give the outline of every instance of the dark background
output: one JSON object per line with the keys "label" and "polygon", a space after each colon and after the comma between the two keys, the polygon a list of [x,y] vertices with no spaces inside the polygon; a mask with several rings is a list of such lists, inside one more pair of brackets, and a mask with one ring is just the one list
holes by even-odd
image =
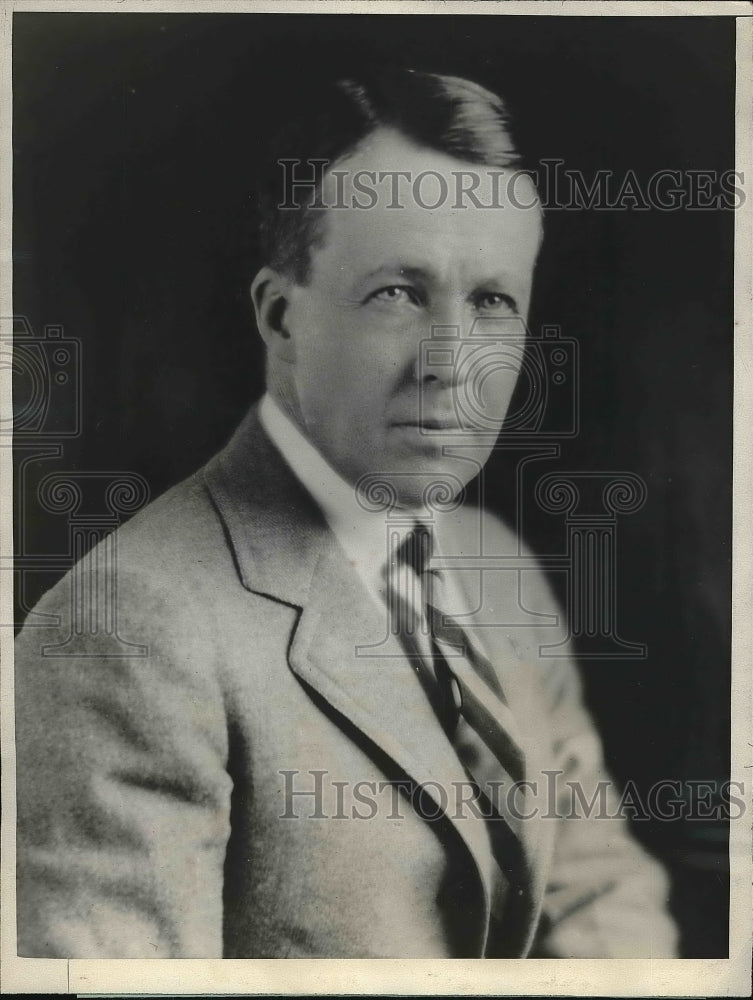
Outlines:
{"label": "dark background", "polygon": [[[23,570],[37,556],[42,569],[17,574],[18,619],[65,568],[67,519],[36,506],[30,483],[54,470],[131,470],[146,477],[153,497],[195,469],[220,447],[262,385],[261,353],[246,291],[257,261],[250,227],[255,157],[280,93],[290,96],[323,68],[345,74],[368,62],[402,61],[417,68],[469,76],[503,93],[521,122],[519,138],[532,159],[558,157],[590,178],[601,167],[646,178],[657,169],[727,170],[734,167],[734,20],[729,18],[458,17],[16,13],[14,17],[14,207],[15,307],[39,339],[49,323],[81,342],[81,433],[63,440],[65,397],[56,395],[38,441],[64,443],[58,458],[18,448],[26,500],[18,507],[17,544]],[[619,628],[623,638],[648,645],[647,659],[583,663],[588,699],[599,721],[612,770],[644,791],[660,779],[724,781],[729,767],[733,211],[595,211],[550,211],[530,327],[556,323],[580,344],[581,430],[540,473],[557,469],[631,471],[647,482],[646,506],[619,521]],[[666,862],[673,875],[673,906],[688,957],[714,957],[727,952],[728,871],[725,823],[653,821],[635,822],[635,833]],[[527,541],[542,554],[564,550],[564,521],[529,506],[525,520]],[[498,454],[488,469],[486,503],[510,514],[510,459]],[[16,383],[16,405],[23,408],[23,372]]]}

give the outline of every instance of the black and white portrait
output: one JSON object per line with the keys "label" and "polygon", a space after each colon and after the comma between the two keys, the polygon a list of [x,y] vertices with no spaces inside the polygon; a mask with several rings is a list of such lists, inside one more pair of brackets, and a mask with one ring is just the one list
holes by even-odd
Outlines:
{"label": "black and white portrait", "polygon": [[749,825],[750,771],[741,770],[733,701],[733,431],[736,249],[751,188],[735,146],[743,4],[682,15],[538,16],[479,9],[430,15],[415,4],[405,11],[304,13],[177,9],[17,10],[12,14],[13,298],[3,326],[3,365],[14,395],[2,423],[12,506],[4,655],[14,736],[15,955],[20,959],[741,959],[730,930],[731,869],[748,863],[729,832]]}

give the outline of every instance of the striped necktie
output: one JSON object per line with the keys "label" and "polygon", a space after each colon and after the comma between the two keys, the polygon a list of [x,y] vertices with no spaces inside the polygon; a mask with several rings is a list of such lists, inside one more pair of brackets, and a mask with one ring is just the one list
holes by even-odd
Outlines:
{"label": "striped necktie", "polygon": [[393,581],[388,590],[394,632],[398,633],[441,723],[476,790],[478,800],[485,804],[493,856],[504,880],[494,880],[487,957],[510,957],[520,955],[531,912],[531,873],[523,842],[522,820],[500,806],[500,786],[507,790],[525,777],[525,760],[516,724],[494,668],[465,631],[446,611],[446,572],[431,569],[433,538],[430,528],[419,522],[398,548],[393,568]]}
{"label": "striped necktie", "polygon": [[[397,553],[397,563],[409,566],[418,582],[415,599],[412,603],[417,621],[412,626],[417,633],[424,622],[434,689],[430,695],[443,727],[451,739],[456,733],[461,716],[467,721],[513,782],[523,781],[525,774],[525,761],[515,721],[494,668],[460,625],[442,609],[448,604],[445,594],[445,573],[431,569],[433,538],[430,528],[420,523],[405,538]],[[410,617],[403,612],[404,619]]]}

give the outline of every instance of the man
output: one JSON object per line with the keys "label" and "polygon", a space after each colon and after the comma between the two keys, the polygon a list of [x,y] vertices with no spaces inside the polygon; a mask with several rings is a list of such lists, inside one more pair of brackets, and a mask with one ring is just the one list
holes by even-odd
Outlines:
{"label": "man", "polygon": [[[215,460],[132,519],[116,536],[118,632],[146,653],[125,657],[111,629],[68,634],[72,603],[80,599],[70,575],[48,593],[37,610],[61,626],[23,631],[17,649],[19,955],[79,957],[365,957],[668,956],[674,948],[663,874],[630,838],[620,818],[576,818],[562,796],[571,781],[589,797],[605,778],[599,746],[570,661],[540,655],[552,633],[529,625],[533,615],[556,614],[540,571],[507,574],[503,557],[517,551],[517,539],[498,520],[462,502],[464,487],[486,462],[511,400],[541,233],[541,217],[531,179],[513,174],[517,161],[503,105],[494,95],[465,80],[405,72],[368,82],[342,81],[292,128],[281,130],[275,148],[276,187],[261,193],[264,258],[251,292],[267,356],[268,392]],[[291,169],[327,162],[316,186]]]}

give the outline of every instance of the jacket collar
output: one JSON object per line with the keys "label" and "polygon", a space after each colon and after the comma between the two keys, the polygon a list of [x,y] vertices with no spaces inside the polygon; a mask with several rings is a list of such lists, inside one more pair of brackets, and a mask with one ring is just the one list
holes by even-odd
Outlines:
{"label": "jacket collar", "polygon": [[241,423],[225,448],[209,462],[204,471],[206,484],[227,530],[241,580],[245,588],[302,608],[307,603],[316,565],[324,545],[330,541],[326,522],[321,512],[264,432],[258,418],[258,406],[253,406]]}

